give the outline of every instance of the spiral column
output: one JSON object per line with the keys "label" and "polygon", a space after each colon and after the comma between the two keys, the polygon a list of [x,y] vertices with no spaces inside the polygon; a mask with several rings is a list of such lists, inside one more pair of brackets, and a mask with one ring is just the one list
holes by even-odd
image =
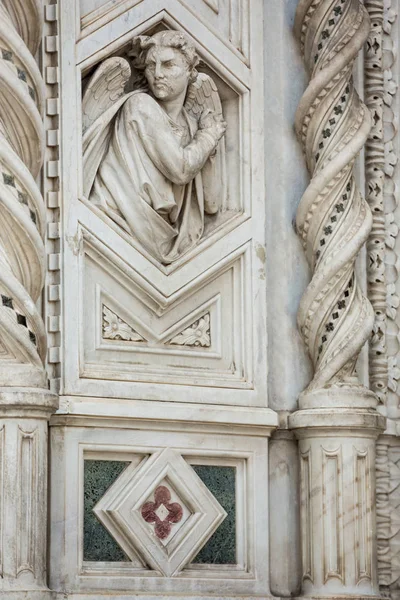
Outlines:
{"label": "spiral column", "polygon": [[46,584],[47,456],[47,422],[56,405],[56,397],[48,391],[47,378],[43,363],[46,355],[46,335],[38,304],[44,286],[45,266],[44,238],[46,222],[44,202],[36,181],[42,167],[44,150],[43,99],[44,83],[35,59],[41,39],[44,9],[41,0],[1,0],[0,5],[0,294],[0,598],[41,600],[49,594]]}
{"label": "spiral column", "polygon": [[314,366],[314,377],[299,399],[299,410],[290,417],[290,425],[299,439],[301,474],[301,523],[302,529],[303,595],[322,597],[343,596],[358,597],[378,595],[376,567],[374,469],[376,437],[385,425],[376,410],[376,395],[360,384],[356,372],[356,364],[361,349],[371,334],[374,322],[374,311],[357,282],[355,263],[359,251],[368,238],[373,222],[370,208],[357,188],[354,172],[355,158],[366,143],[372,124],[371,115],[354,88],[352,74],[355,60],[369,35],[370,25],[368,13],[360,0],[300,0],[296,14],[295,33],[299,41],[310,81],[298,107],[295,124],[297,135],[302,146],[311,180],[299,204],[296,221],[298,231],[312,274],[311,281],[302,298],[298,314],[298,325]]}

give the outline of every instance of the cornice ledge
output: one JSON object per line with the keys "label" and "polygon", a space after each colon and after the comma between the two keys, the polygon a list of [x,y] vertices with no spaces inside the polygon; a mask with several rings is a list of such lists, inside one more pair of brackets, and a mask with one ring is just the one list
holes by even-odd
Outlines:
{"label": "cornice ledge", "polygon": [[209,428],[210,427],[229,431],[236,434],[248,433],[264,437],[268,436],[278,427],[278,413],[266,407],[244,407],[191,404],[186,404],[175,402],[161,402],[119,399],[113,399],[112,404],[108,399],[89,397],[61,396],[60,401],[60,409],[51,419],[50,426],[71,426],[116,427],[128,428],[145,426],[154,428],[165,429]]}

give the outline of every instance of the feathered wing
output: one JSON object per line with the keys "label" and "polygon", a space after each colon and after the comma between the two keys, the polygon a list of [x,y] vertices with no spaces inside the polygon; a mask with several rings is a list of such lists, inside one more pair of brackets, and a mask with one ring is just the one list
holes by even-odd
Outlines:
{"label": "feathered wing", "polygon": [[[205,212],[209,214],[216,214],[220,208],[226,205],[227,186],[226,169],[226,158],[225,141],[223,136],[218,145],[215,154],[208,159],[202,170],[204,195],[204,200]],[[216,84],[211,77],[203,73],[199,73],[196,81],[189,86],[184,109],[198,120],[205,109],[208,109],[219,116],[223,116],[221,101]]]}
{"label": "feathered wing", "polygon": [[202,112],[207,108],[216,113],[222,116],[222,106],[217,87],[215,83],[211,77],[203,73],[199,73],[195,81],[189,85],[185,103],[186,110],[198,119],[199,119]]}
{"label": "feathered wing", "polygon": [[104,113],[124,95],[124,88],[131,75],[131,67],[126,59],[119,57],[112,57],[102,62],[91,78],[84,93],[82,102],[83,126],[83,133]]}
{"label": "feathered wing", "polygon": [[90,80],[84,93],[82,102],[83,124],[83,191],[85,198],[89,197],[97,171],[108,145],[110,134],[110,124],[121,106],[130,94],[125,94],[125,86],[131,75],[131,69],[128,61],[120,57],[113,57],[106,60],[99,66]]}

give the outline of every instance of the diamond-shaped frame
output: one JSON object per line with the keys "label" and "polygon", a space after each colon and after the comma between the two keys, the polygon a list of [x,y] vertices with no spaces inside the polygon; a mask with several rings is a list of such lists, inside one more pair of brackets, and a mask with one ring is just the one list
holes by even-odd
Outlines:
{"label": "diamond-shaped frame", "polygon": [[[190,466],[177,451],[168,448],[152,455],[138,467],[133,464],[128,467],[97,504],[94,509],[95,515],[133,561],[141,555],[152,568],[166,576],[174,576],[188,564],[227,516],[226,512]],[[140,512],[141,507],[158,486],[166,479],[184,503],[188,506],[192,513],[185,523],[165,546],[149,529]]]}
{"label": "diamond-shaped frame", "polygon": [[[229,53],[232,66],[227,70],[225,60],[216,59],[216,54],[210,51],[209,44],[196,34],[200,23],[191,10],[182,5],[180,0],[167,0],[160,11],[153,0],[143,0],[140,4],[140,11],[127,0],[122,0],[117,19],[121,29],[119,37],[115,38],[113,18],[105,22],[101,37],[96,29],[78,41],[76,57],[79,75],[84,78],[89,70],[98,65],[106,58],[121,51],[125,52],[127,46],[135,35],[152,30],[163,23],[164,28],[185,32],[192,40],[202,61],[236,95],[238,103],[234,110],[240,114],[248,112],[248,85],[249,69],[230,43],[227,47],[210,29],[206,29],[207,36],[220,47],[220,42],[224,47],[224,57]],[[251,213],[251,194],[240,194],[232,210],[232,216],[225,224],[221,223],[201,238],[200,243],[169,265],[164,265],[151,254],[134,236],[127,234],[109,218],[84,197],[82,188],[77,195],[91,210],[107,223],[108,236],[114,232],[128,240],[129,244],[166,276],[178,270],[190,261],[203,263],[210,254],[207,250],[209,246],[221,239],[232,239],[229,243],[238,248],[241,244],[239,234],[240,228]],[[231,171],[241,173],[240,178],[230,193],[237,192],[242,189],[242,183],[249,175],[247,167],[249,158],[238,162]],[[240,137],[247,134],[247,129],[240,118],[236,144],[240,144]],[[109,37],[113,40],[111,44],[103,42]],[[147,28],[143,29],[143,23],[147,23]],[[228,123],[228,130],[233,126]],[[93,45],[97,49],[93,53]]]}

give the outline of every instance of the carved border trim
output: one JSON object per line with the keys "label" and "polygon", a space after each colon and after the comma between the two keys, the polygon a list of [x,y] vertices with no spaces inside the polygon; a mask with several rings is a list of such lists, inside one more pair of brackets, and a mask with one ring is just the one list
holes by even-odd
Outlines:
{"label": "carved border trim", "polygon": [[59,45],[58,30],[59,6],[57,1],[45,5],[45,20],[43,40],[43,72],[45,81],[46,105],[44,121],[46,132],[45,167],[43,185],[47,208],[46,254],[48,258],[45,293],[46,303],[46,327],[48,344],[47,367],[51,391],[59,394],[60,386],[61,308],[60,302],[61,298],[60,286],[61,282],[60,200],[60,148],[59,113],[60,109],[59,88]]}
{"label": "carved border trim", "polygon": [[386,342],[388,369],[387,409],[393,417],[393,408],[397,413],[396,418],[400,418],[399,403],[400,353],[399,337],[400,333],[399,321],[400,317],[399,310],[400,300],[397,292],[400,273],[400,261],[398,213],[398,191],[396,181],[398,177],[398,159],[396,148],[395,139],[398,133],[398,121],[399,117],[397,105],[399,77],[397,73],[398,25],[394,27],[398,18],[398,0],[380,0],[384,5],[383,33],[382,38],[383,59],[382,70],[384,94],[383,119],[384,143],[384,203],[386,227],[385,248],[386,305],[387,321]]}
{"label": "carved border trim", "polygon": [[385,265],[385,239],[386,233],[384,207],[385,167],[385,151],[383,117],[384,103],[383,36],[384,9],[382,0],[365,0],[365,6],[369,13],[371,24],[370,32],[365,46],[364,63],[364,78],[365,102],[372,114],[372,126],[366,143],[365,156],[366,198],[371,209],[373,220],[371,232],[367,242],[367,256],[368,296],[374,310],[375,317],[373,331],[370,341],[369,348],[370,387],[376,394],[381,404],[386,403],[388,373],[387,366],[386,331],[386,288]]}
{"label": "carved border trim", "polygon": [[387,404],[392,394],[397,392],[397,382],[400,376],[398,366],[398,337],[400,330],[397,323],[398,315],[399,299],[396,293],[396,282],[399,276],[398,260],[396,248],[399,230],[394,213],[397,207],[396,188],[394,178],[397,162],[393,141],[397,131],[397,120],[393,107],[398,87],[393,66],[396,60],[395,43],[392,36],[392,26],[397,18],[394,0],[366,0],[365,5],[371,18],[371,31],[366,45],[364,70],[365,80],[365,101],[372,114],[373,125],[366,147],[365,164],[366,194],[373,216],[373,227],[367,246],[368,295],[374,309],[375,317],[374,327],[369,349],[369,367],[371,387],[383,406],[382,411],[387,414]]}

